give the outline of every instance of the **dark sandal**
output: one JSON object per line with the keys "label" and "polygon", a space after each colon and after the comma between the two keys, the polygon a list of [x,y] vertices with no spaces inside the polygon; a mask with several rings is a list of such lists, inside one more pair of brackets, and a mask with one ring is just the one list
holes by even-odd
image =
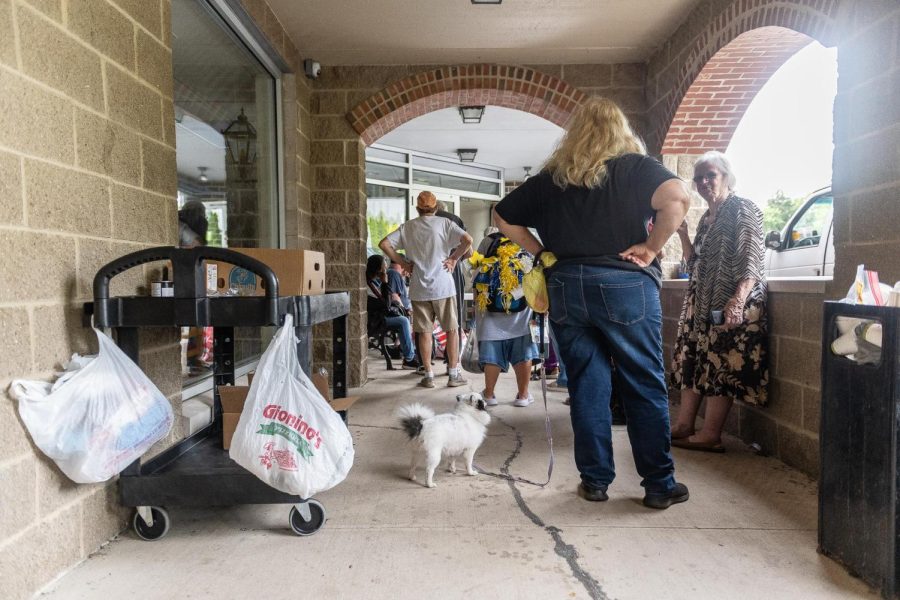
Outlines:
{"label": "dark sandal", "polygon": [[726,452],[726,448],[719,443],[699,442],[692,442],[689,438],[676,439],[672,441],[672,446],[684,449],[716,453],[722,453]]}
{"label": "dark sandal", "polygon": [[679,433],[681,432],[676,433],[673,429],[670,434],[672,440],[684,439],[688,438],[696,433],[696,431],[692,429],[689,433],[685,434]]}

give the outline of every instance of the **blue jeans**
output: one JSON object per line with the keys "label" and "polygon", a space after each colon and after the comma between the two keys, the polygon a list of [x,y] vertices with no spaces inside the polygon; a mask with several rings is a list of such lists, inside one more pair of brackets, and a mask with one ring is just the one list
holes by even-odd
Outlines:
{"label": "blue jeans", "polygon": [[409,320],[404,316],[388,316],[385,321],[388,330],[397,331],[398,335],[402,354],[405,360],[412,361],[415,357],[415,352],[413,346],[411,335],[411,329]]}
{"label": "blue jeans", "polygon": [[615,361],[618,371],[617,385],[621,384],[621,398],[627,419],[627,427],[635,464],[647,494],[664,494],[675,488],[674,465],[670,450],[670,429],[667,388],[665,383],[661,333],[662,316],[658,288],[649,276],[641,272],[600,266],[572,264],[553,269],[548,281],[551,322],[568,373],[575,460],[585,488],[605,490],[615,477],[611,430],[611,359]]}
{"label": "blue jeans", "polygon": [[557,384],[561,387],[568,387],[568,378],[564,360],[562,358],[559,351],[559,344],[555,335],[553,326],[551,325],[548,329],[549,335],[555,349],[557,358],[557,364],[558,371]]}

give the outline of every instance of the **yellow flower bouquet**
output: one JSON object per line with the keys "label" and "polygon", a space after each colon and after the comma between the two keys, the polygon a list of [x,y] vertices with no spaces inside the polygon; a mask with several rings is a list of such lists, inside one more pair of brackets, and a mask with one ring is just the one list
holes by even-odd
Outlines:
{"label": "yellow flower bouquet", "polygon": [[503,236],[494,256],[487,257],[476,252],[467,260],[475,273],[473,283],[476,308],[481,312],[519,312],[525,305],[519,302],[523,297],[521,287],[523,274],[531,269],[531,257],[516,244]]}

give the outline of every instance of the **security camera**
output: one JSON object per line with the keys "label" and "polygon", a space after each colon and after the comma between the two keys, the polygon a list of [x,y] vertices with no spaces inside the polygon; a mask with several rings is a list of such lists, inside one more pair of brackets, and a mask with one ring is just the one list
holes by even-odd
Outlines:
{"label": "security camera", "polygon": [[320,63],[311,59],[305,59],[303,63],[306,76],[311,79],[317,79],[319,76],[321,71],[321,67]]}

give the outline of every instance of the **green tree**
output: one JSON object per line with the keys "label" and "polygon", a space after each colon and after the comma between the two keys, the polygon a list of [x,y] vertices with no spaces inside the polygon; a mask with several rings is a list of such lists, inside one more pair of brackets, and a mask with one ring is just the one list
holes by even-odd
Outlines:
{"label": "green tree", "polygon": [[209,215],[207,234],[206,236],[207,240],[207,245],[217,247],[222,247],[222,234],[217,213],[214,212]]}
{"label": "green tree", "polygon": [[763,212],[763,226],[764,232],[777,231],[781,231],[785,225],[803,201],[803,198],[788,198],[782,190],[778,190],[775,197],[769,200]]}
{"label": "green tree", "polygon": [[373,248],[387,235],[399,227],[399,223],[395,222],[384,214],[383,212],[379,212],[376,216],[367,215],[368,237],[368,245]]}

